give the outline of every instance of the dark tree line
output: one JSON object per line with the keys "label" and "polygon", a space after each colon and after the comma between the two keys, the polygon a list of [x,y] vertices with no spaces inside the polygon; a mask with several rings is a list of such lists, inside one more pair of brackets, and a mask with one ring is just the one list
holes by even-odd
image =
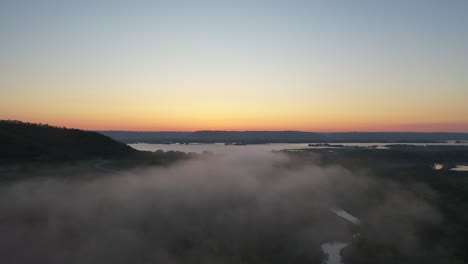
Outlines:
{"label": "dark tree line", "polygon": [[121,157],[137,153],[137,151],[125,144],[116,141],[108,137],[98,133],[76,129],[68,129],[64,127],[51,126],[46,124],[37,124],[11,120],[0,120],[0,159],[5,160],[62,160],[92,158],[100,158]]}

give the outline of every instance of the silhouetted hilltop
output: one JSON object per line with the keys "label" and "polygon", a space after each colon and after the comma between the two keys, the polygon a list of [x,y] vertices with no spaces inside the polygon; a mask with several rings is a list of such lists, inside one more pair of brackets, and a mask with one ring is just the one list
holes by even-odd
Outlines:
{"label": "silhouetted hilltop", "polygon": [[305,143],[326,142],[330,143],[349,142],[386,142],[390,143],[419,142],[441,142],[449,140],[468,140],[468,133],[446,133],[442,132],[436,133],[404,132],[350,132],[328,133],[305,132],[295,131],[207,131],[185,132],[141,132],[119,131],[98,131],[101,133],[121,142],[130,143],[144,142],[151,143],[172,143],[176,142],[185,143],[191,143],[195,142],[204,143],[212,143],[216,142],[253,144],[258,143]]}
{"label": "silhouetted hilltop", "polygon": [[99,158],[119,157],[138,152],[138,151],[124,144],[99,133],[74,129],[69,129],[61,127],[56,127],[43,124],[36,124],[10,120],[0,120],[0,159],[5,160],[61,160],[76,159]]}

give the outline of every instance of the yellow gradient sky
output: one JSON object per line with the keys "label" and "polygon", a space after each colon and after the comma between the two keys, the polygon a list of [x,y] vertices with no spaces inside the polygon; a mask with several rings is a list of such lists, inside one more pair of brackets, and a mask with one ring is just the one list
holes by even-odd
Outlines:
{"label": "yellow gradient sky", "polygon": [[357,1],[268,1],[174,1],[130,1],[126,2],[86,1],[1,1],[0,9],[0,119],[13,119],[94,130],[141,130],[164,131],[225,130],[376,131],[468,131],[468,6],[467,1]]}

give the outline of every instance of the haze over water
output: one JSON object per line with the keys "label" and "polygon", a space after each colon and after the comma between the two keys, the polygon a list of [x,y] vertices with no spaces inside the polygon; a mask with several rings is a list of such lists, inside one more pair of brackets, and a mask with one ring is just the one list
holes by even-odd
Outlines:
{"label": "haze over water", "polygon": [[[234,152],[251,151],[258,151],[262,152],[277,151],[287,149],[304,149],[323,148],[321,147],[311,147],[306,143],[281,143],[263,144],[241,145],[225,145],[224,143],[206,144],[162,144],[140,143],[133,144],[127,144],[136,149],[144,151],[155,151],[159,150],[166,151],[176,151],[200,153],[207,151],[219,154]],[[350,147],[354,146],[363,147],[378,146],[378,148],[382,148],[391,143],[336,143],[336,144]],[[459,143],[450,142],[446,143],[402,143],[408,145],[443,145],[464,146],[468,146],[468,143]]]}
{"label": "haze over water", "polygon": [[[142,263],[181,264],[363,264],[468,263],[468,54],[468,0],[166,0],[0,0],[0,264],[138,264]],[[380,141],[396,143],[351,143]],[[442,143],[400,143],[396,142],[438,142]],[[262,144],[269,142],[306,142]]]}

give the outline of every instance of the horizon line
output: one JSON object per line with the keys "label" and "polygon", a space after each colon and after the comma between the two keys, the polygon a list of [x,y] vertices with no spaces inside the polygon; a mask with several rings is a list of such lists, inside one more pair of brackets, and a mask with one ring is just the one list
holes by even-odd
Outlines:
{"label": "horizon line", "polygon": [[329,131],[305,130],[295,130],[291,129],[279,130],[268,130],[264,129],[254,130],[243,130],[245,129],[235,130],[210,129],[192,130],[140,130],[110,129],[92,129],[63,125],[58,125],[46,123],[38,122],[24,121],[16,119],[0,119],[0,121],[6,121],[26,123],[34,124],[41,125],[39,124],[57,127],[63,127],[69,129],[77,129],[85,131],[104,132],[120,132],[149,133],[153,132],[164,133],[184,133],[207,132],[289,132],[312,133],[322,134],[341,133],[419,133],[424,134],[437,133],[468,134],[468,131],[422,131],[407,130],[395,131],[382,130],[378,131],[358,130]]}
{"label": "horizon line", "polygon": [[90,130],[82,129],[86,131],[103,132],[123,132],[146,133],[185,133],[208,132],[288,132],[311,133],[323,134],[340,133],[415,133],[426,134],[437,133],[468,134],[468,131],[464,132],[437,131],[428,131],[424,132],[412,131],[337,131],[331,132],[333,131],[323,132],[314,131],[292,130],[200,130],[186,131],[166,130],[168,131],[162,130],[104,130]]}

